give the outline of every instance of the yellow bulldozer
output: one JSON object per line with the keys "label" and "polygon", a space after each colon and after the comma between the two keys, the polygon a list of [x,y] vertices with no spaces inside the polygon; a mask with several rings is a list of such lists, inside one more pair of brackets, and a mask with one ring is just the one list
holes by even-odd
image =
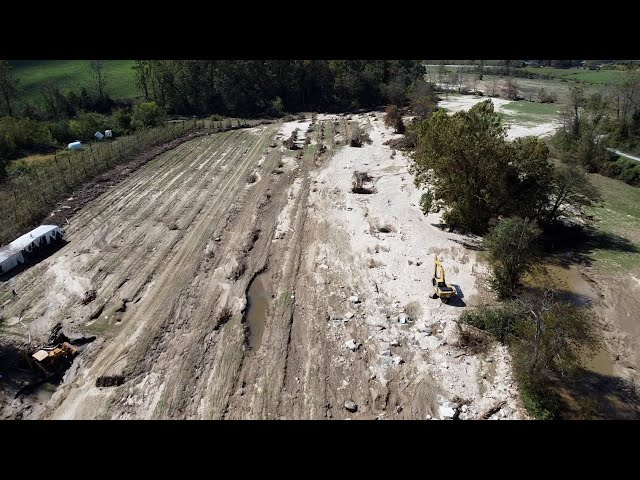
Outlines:
{"label": "yellow bulldozer", "polygon": [[432,296],[434,299],[439,297],[443,303],[448,303],[450,299],[455,297],[457,293],[455,288],[447,284],[445,278],[445,274],[443,266],[436,255],[434,259],[434,272],[432,282],[434,288],[434,292]]}

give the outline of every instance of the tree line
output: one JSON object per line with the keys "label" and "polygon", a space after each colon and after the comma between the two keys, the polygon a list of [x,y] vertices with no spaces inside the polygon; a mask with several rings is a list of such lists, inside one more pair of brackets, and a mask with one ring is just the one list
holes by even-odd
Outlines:
{"label": "tree line", "polygon": [[134,65],[136,83],[143,97],[141,102],[114,101],[109,94],[110,79],[101,61],[90,61],[91,84],[76,90],[64,91],[53,82],[47,82],[41,89],[40,105],[27,104],[20,110],[20,86],[12,71],[10,63],[2,59],[0,66],[0,163],[0,179],[4,177],[9,160],[33,153],[46,153],[75,140],[90,140],[97,130],[112,129],[119,136],[162,125],[168,115],[207,115],[250,118],[263,117],[279,117],[288,112],[307,111],[341,111],[375,107],[388,103],[404,103],[409,85],[424,74],[424,68],[419,61],[405,60],[174,60],[138,60]]}
{"label": "tree line", "polygon": [[640,155],[640,74],[635,73],[628,76],[620,83],[588,94],[580,84],[569,87],[569,103],[562,113],[562,128],[556,136],[553,146],[558,149],[560,158],[567,163],[580,165],[590,172],[596,172],[622,180],[631,185],[640,186],[640,162],[622,158],[605,148],[614,147],[627,153]]}
{"label": "tree line", "polygon": [[165,107],[170,113],[199,115],[215,113],[224,115],[257,116],[279,116],[285,112],[308,111],[339,111],[376,107],[388,102],[394,103],[402,100],[410,83],[424,74],[424,68],[419,61],[405,60],[167,60],[142,60],[135,63],[136,81],[145,98]]}

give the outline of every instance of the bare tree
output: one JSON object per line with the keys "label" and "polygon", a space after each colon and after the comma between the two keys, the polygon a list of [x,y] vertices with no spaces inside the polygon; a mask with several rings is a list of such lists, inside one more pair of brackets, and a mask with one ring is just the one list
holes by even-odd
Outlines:
{"label": "bare tree", "polygon": [[512,100],[516,100],[518,97],[518,85],[515,80],[511,79],[513,78],[508,78],[506,82],[505,89],[505,94],[508,99]]}
{"label": "bare tree", "polygon": [[13,116],[13,110],[12,105],[15,100],[17,100],[19,91],[18,88],[18,81],[13,76],[11,72],[12,67],[7,60],[0,60],[0,94],[5,104],[6,109],[9,116]]}
{"label": "bare tree", "polygon": [[491,88],[491,95],[492,97],[496,96],[497,90],[498,81],[498,77],[497,76],[493,76],[490,84]]}
{"label": "bare tree", "polygon": [[439,83],[443,83],[447,76],[447,70],[445,66],[444,61],[439,61],[438,70],[438,81]]}
{"label": "bare tree", "polygon": [[446,98],[448,98],[448,94],[451,87],[451,84],[456,82],[455,81],[454,79],[453,83],[452,80],[455,74],[454,72],[448,72],[447,70],[447,72],[444,76],[443,82],[446,95]]}
{"label": "bare tree", "polygon": [[457,84],[459,93],[463,92],[462,91],[463,85],[463,73],[461,70],[457,75]]}
{"label": "bare tree", "polygon": [[55,84],[52,80],[47,80],[41,89],[41,92],[46,110],[51,114],[53,118],[57,118],[59,113],[58,108],[58,101],[59,91]]}
{"label": "bare tree", "polygon": [[473,77],[472,75],[473,90],[474,94],[477,94],[477,85],[480,80],[480,75],[474,75]]}
{"label": "bare tree", "polygon": [[91,75],[93,80],[95,84],[99,97],[102,98],[104,97],[106,87],[107,79],[104,62],[101,60],[90,60]]}
{"label": "bare tree", "polygon": [[576,138],[578,138],[580,134],[581,109],[585,104],[586,101],[584,89],[581,85],[573,85],[569,87],[569,126],[571,134]]}

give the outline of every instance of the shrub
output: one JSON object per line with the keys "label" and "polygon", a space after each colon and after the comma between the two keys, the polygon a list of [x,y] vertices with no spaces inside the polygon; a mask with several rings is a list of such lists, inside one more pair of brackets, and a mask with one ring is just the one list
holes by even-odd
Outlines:
{"label": "shrub", "polygon": [[431,191],[422,194],[420,200],[419,204],[420,208],[424,215],[427,215],[430,211],[433,204],[433,195]]}
{"label": "shrub", "polygon": [[538,239],[542,233],[536,222],[516,217],[501,220],[493,231],[485,240],[488,251],[488,261],[492,270],[491,285],[501,298],[507,298],[513,295],[516,291],[523,275],[531,269],[538,256]]}
{"label": "shrub", "polygon": [[133,109],[132,126],[136,129],[145,129],[159,126],[165,122],[166,118],[166,113],[159,105],[154,102],[147,102],[135,105]]}
{"label": "shrub", "polygon": [[540,103],[555,103],[557,100],[557,96],[555,93],[547,91],[547,90],[541,87],[538,91],[538,99]]}
{"label": "shrub", "polygon": [[357,124],[352,124],[352,132],[350,142],[351,147],[360,147],[366,142],[371,142],[369,135]]}
{"label": "shrub", "polygon": [[459,319],[461,323],[470,325],[476,328],[487,331],[493,335],[504,345],[516,331],[516,322],[523,317],[523,312],[521,307],[517,303],[509,302],[499,306],[478,308],[473,310],[465,310]]}
{"label": "shrub", "polygon": [[17,157],[22,150],[45,151],[51,149],[53,145],[53,138],[47,125],[36,120],[28,118],[17,119],[12,117],[4,117],[0,119],[0,157],[7,159]]}
{"label": "shrub", "polygon": [[87,140],[92,139],[97,131],[102,131],[107,128],[107,121],[106,117],[98,113],[92,112],[80,112],[75,119],[69,121],[69,125],[71,133],[74,139],[83,140]]}

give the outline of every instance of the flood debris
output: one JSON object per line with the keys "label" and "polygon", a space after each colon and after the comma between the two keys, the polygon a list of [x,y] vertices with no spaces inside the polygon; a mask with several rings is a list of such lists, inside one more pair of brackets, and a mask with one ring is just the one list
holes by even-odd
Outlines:
{"label": "flood debris", "polygon": [[96,299],[97,294],[95,290],[91,289],[86,292],[85,293],[82,300],[82,304],[85,305],[89,304],[91,302]]}
{"label": "flood debris", "polygon": [[349,340],[345,342],[345,346],[352,351],[356,351],[360,345],[359,343],[352,339]]}
{"label": "flood debris", "polygon": [[104,375],[106,376],[101,376],[97,378],[95,383],[96,387],[109,387],[122,385],[125,381],[125,377],[122,375]]}
{"label": "flood debris", "polygon": [[372,178],[367,172],[355,171],[353,172],[352,187],[352,192],[358,194],[370,194],[375,193],[375,189],[372,183]]}
{"label": "flood debris", "polygon": [[501,401],[486,411],[481,417],[481,418],[486,420],[490,418],[499,411],[505,406],[507,402],[505,401]]}
{"label": "flood debris", "polygon": [[353,413],[357,412],[357,410],[358,408],[356,403],[352,400],[349,400],[344,403],[344,408],[348,411]]}

